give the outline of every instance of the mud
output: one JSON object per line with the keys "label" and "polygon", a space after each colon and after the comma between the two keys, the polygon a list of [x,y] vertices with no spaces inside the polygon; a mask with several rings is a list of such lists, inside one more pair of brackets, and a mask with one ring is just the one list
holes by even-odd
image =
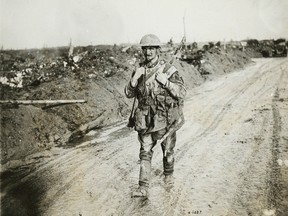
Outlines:
{"label": "mud", "polygon": [[[47,150],[56,146],[69,146],[77,138],[81,137],[94,128],[101,128],[127,119],[133,102],[126,98],[123,90],[131,75],[133,67],[142,59],[138,49],[132,47],[123,52],[123,48],[119,46],[97,46],[95,47],[80,47],[74,50],[74,57],[67,57],[68,52],[67,48],[20,51],[11,51],[11,61],[15,60],[11,67],[8,63],[3,64],[8,71],[0,71],[0,75],[13,76],[19,73],[23,73],[23,87],[17,88],[0,84],[1,93],[0,100],[16,99],[21,100],[65,100],[82,99],[88,102],[84,104],[72,104],[52,107],[45,104],[35,106],[29,105],[25,106],[21,105],[14,107],[0,104],[1,112],[1,164],[17,164],[25,162],[25,157],[31,154]],[[229,72],[237,68],[241,68],[251,60],[246,54],[237,50],[224,50],[213,53],[207,52],[203,65],[204,75],[196,68],[186,62],[174,61],[185,80],[188,90],[198,86],[206,80],[210,80]],[[169,53],[163,53],[164,58],[171,60]],[[82,60],[78,62],[72,59],[81,56]],[[88,130],[81,130],[88,125],[93,126]]]}
{"label": "mud", "polygon": [[62,147],[53,147],[48,150],[30,155],[21,166],[15,166],[1,173],[1,210],[3,215],[195,215],[225,215],[229,216],[250,215],[286,215],[288,211],[287,195],[288,161],[287,137],[288,131],[288,88],[288,62],[286,57],[276,59],[255,59],[253,64],[207,81],[201,85],[190,89],[185,101],[184,114],[186,121],[183,127],[179,130],[175,154],[175,182],[173,188],[167,188],[163,182],[162,155],[159,145],[154,150],[152,175],[149,200],[130,198],[131,191],[137,187],[139,167],[138,160],[139,146],[135,132],[126,127],[126,120],[90,132],[84,138],[73,145]]}

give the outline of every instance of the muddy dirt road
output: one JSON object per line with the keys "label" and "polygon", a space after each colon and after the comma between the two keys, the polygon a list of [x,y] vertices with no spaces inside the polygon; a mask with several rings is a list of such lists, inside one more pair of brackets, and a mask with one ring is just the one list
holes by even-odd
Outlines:
{"label": "muddy dirt road", "polygon": [[135,132],[126,128],[124,122],[105,129],[90,132],[82,142],[65,148],[56,148],[30,157],[25,164],[3,172],[1,178],[2,215],[65,215],[69,216],[122,215],[199,215],[207,216],[284,215],[288,212],[288,204],[286,200],[288,191],[288,58],[278,58],[276,59],[258,59],[243,70],[239,70],[203,84],[190,92],[186,99],[184,113],[186,121],[183,127],[179,130],[176,148],[175,183],[171,191],[164,187],[162,169],[162,154],[160,146],[156,146],[152,163],[152,176],[149,200],[130,198],[131,190],[137,187],[139,167],[138,158],[139,146]]}

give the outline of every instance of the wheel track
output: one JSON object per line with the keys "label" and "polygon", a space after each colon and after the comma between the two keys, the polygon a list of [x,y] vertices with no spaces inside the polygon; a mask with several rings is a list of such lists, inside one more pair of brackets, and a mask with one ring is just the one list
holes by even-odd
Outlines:
{"label": "wheel track", "polygon": [[[123,147],[121,146],[115,149],[114,149],[116,145],[109,145],[109,153],[107,153],[107,150],[99,153],[99,149],[104,146],[104,142],[99,148],[93,148],[93,152],[86,154],[80,154],[82,160],[79,160],[79,155],[75,149],[57,157],[49,160],[47,164],[42,164],[37,167],[38,169],[32,173],[21,180],[21,182],[25,182],[38,175],[44,174],[48,169],[52,168],[61,162],[65,161],[64,165],[74,161],[81,161],[78,167],[87,162],[87,158],[89,158],[96,153],[100,157],[90,165],[87,169],[85,173],[81,172],[71,177],[67,184],[65,185],[56,192],[54,196],[49,199],[47,205],[45,205],[46,208],[50,207],[55,201],[53,203],[53,199],[59,197],[67,190],[71,187],[76,180],[88,174],[92,168],[96,165],[100,165],[107,162],[106,160],[108,160],[112,158],[119,159],[124,152]],[[192,140],[185,140],[184,144],[181,148],[181,150],[176,152],[175,157],[179,161],[183,159],[188,150],[192,148],[201,140],[203,136],[207,136],[214,131],[227,113],[229,109],[229,105],[239,98],[254,82],[259,77],[255,75],[256,76],[250,77],[254,79],[248,83],[243,85],[240,90],[238,89],[236,94],[235,94],[225,103],[220,111],[207,128],[199,134]],[[121,174],[121,179],[126,180],[129,173],[136,168],[132,167],[128,171]],[[174,206],[175,207],[181,195],[183,189],[182,185],[176,193],[180,195],[177,199],[173,200]],[[119,174],[118,172],[116,175],[112,175],[107,182],[107,186],[109,186],[113,180],[113,178]],[[191,170],[187,175],[191,175],[194,170]],[[129,148],[131,145],[131,143],[125,147]],[[205,115],[205,111],[201,116],[201,118]],[[264,68],[265,64],[258,69]],[[216,105],[220,102],[218,101],[213,105]],[[265,75],[262,73],[260,77]],[[86,151],[91,150],[91,147]],[[278,65],[273,68],[279,67]],[[264,72],[268,73],[269,71]],[[186,184],[186,181],[183,183]],[[193,143],[191,146],[191,142]]]}
{"label": "wheel track", "polygon": [[[187,151],[191,148],[198,142],[202,139],[202,137],[207,135],[215,130],[223,118],[226,114],[228,110],[229,104],[233,103],[237,98],[249,88],[255,81],[257,79],[261,76],[265,76],[263,72],[260,76],[254,75],[247,84],[244,83],[242,88],[236,91],[238,92],[232,96],[224,105],[220,111],[208,127],[193,139],[194,140],[189,142],[188,139],[181,148],[180,152],[177,152],[175,155],[176,159],[181,160]],[[105,153],[102,159],[108,160],[110,158],[116,156],[117,156],[118,159],[122,154],[121,148],[119,148],[114,151],[108,154]],[[178,188],[176,194],[179,194],[175,197],[177,198],[172,199],[172,204],[173,202],[172,208],[176,206],[178,202],[182,192],[183,188],[184,185],[181,186],[183,187]],[[132,212],[132,210],[142,205],[144,203],[139,202],[138,204],[132,203],[129,207],[125,207],[128,209],[130,208]],[[127,179],[127,174],[131,172],[131,171],[136,168],[131,168],[126,172],[121,175],[121,179]],[[117,175],[113,175],[107,183],[106,185],[109,186],[113,180],[114,177],[118,175],[117,173]],[[120,215],[124,215],[125,211],[119,211]],[[187,175],[192,175],[190,174],[194,171],[192,169]],[[62,192],[59,192],[56,197],[61,195]],[[265,65],[264,65],[259,68],[260,69],[265,67]],[[193,145],[189,144],[193,141]],[[270,71],[266,71],[265,74],[269,72]],[[90,166],[93,168],[94,164]],[[65,188],[64,191],[68,189],[69,188]],[[183,184],[187,184],[186,183],[186,180],[185,182]],[[218,102],[215,103],[218,104]],[[279,66],[274,66],[277,67]]]}
{"label": "wheel track", "polygon": [[[258,77],[256,73],[255,76],[251,77],[252,80],[246,84],[244,84],[236,94],[235,94],[225,103],[220,111],[216,116],[208,127],[194,138],[191,142],[196,143],[201,139],[201,137],[205,136],[214,131],[222,120],[228,111],[229,106],[231,106],[234,101],[238,99],[240,95],[244,93],[250,86],[252,86],[259,77]],[[181,159],[186,152],[188,151],[189,147],[191,144],[189,143],[184,144],[186,145],[181,146],[181,150],[177,152],[176,151],[175,157]],[[266,72],[261,74],[261,76],[263,76],[267,73],[270,71],[268,71]],[[217,102],[210,106],[211,107],[219,103],[218,100]],[[203,113],[201,119],[204,115],[205,117],[205,113]],[[261,66],[264,67],[264,66],[265,65]]]}
{"label": "wheel track", "polygon": [[[249,209],[249,206],[245,206],[247,205],[246,203],[242,203],[242,199],[239,197],[242,197],[243,188],[245,188],[252,183],[251,182],[250,176],[254,174],[253,172],[254,170],[253,168],[255,165],[254,161],[257,155],[261,149],[258,147],[262,146],[263,140],[264,139],[256,139],[254,144],[252,147],[251,154],[244,162],[244,164],[248,164],[243,168],[243,170],[239,172],[238,177],[239,175],[239,183],[237,187],[236,194],[236,195],[231,202],[230,206],[231,206],[233,210],[233,206],[237,206],[239,202],[243,205],[243,209]],[[266,129],[269,122],[269,113],[267,113],[264,118],[261,125],[261,128],[257,137],[263,137],[266,132],[267,134]],[[236,215],[232,212],[231,208],[226,215],[227,216]],[[252,213],[246,212],[249,216]]]}
{"label": "wheel track", "polygon": [[[228,110],[229,105],[239,98],[239,96],[245,92],[248,88],[254,84],[256,80],[270,72],[271,69],[269,69],[260,74],[256,73],[250,78],[248,83],[244,83],[241,88],[237,90],[236,95],[234,92],[234,94],[224,105],[220,111],[208,127],[203,131],[199,134],[191,141],[191,139],[187,139],[184,143],[180,148],[181,150],[176,152],[175,154],[175,158],[178,162],[183,159],[184,159],[184,155],[187,154],[188,150],[192,148],[205,136],[206,136],[214,131],[217,127],[223,118],[226,114]],[[170,209],[163,214],[165,215],[171,215],[172,211],[176,206],[182,194],[183,188],[185,188],[186,183],[188,179],[189,178],[185,178],[181,185],[176,191],[173,195],[172,198],[169,203],[171,203]],[[191,176],[191,174],[200,172],[200,168],[199,167],[196,171],[195,169],[187,173],[187,176]],[[219,103],[222,99],[211,105],[210,106],[210,107],[216,105],[220,104]],[[204,155],[198,160],[204,161],[205,159],[205,155]],[[265,68],[266,66],[267,65],[263,65],[257,69],[261,71],[261,68]],[[139,204],[134,207],[134,208],[138,208],[138,206],[139,205],[141,205],[141,201]],[[205,112],[204,111],[200,118],[202,118],[205,114]],[[159,161],[158,160],[157,166],[159,167],[160,166]],[[279,66],[277,65],[273,67],[271,68],[273,69]],[[210,108],[206,108],[207,111]],[[121,215],[125,215],[123,212]],[[134,209],[132,208],[130,207],[130,209]],[[192,145],[190,144],[193,143]]]}
{"label": "wheel track", "polygon": [[[65,192],[66,191],[70,189],[80,178],[84,178],[88,175],[90,174],[91,170],[95,169],[95,167],[99,167],[103,164],[107,163],[107,160],[113,158],[114,161],[119,161],[120,158],[121,160],[121,154],[118,153],[123,151],[123,147],[120,145],[118,146],[121,146],[115,149],[111,152],[102,156],[100,155],[96,155],[101,157],[93,158],[93,162],[85,169],[85,172],[80,168],[82,164],[87,163],[87,157],[85,156],[81,163],[76,167],[80,169],[80,171],[75,173],[78,173],[72,177],[67,183],[58,189],[56,193],[50,198],[45,200],[45,208],[48,208],[52,206],[57,200],[57,198],[61,197]],[[119,175],[118,171],[117,173],[109,174],[109,179],[106,179],[107,185],[108,189],[111,184]],[[120,173],[125,175],[124,176],[122,175],[121,179],[125,179],[126,175],[132,170],[135,168],[131,167],[130,170],[129,170],[124,173]],[[102,193],[107,188],[102,188],[102,190],[99,189],[98,194],[104,194]],[[129,137],[125,137],[125,139],[130,139]],[[121,140],[122,144],[123,140]],[[105,142],[106,144],[109,142]],[[114,156],[118,155],[118,157]]]}
{"label": "wheel track", "polygon": [[[260,77],[261,77],[270,72],[271,68],[258,76],[256,74],[250,78],[250,82],[249,82],[245,85],[244,83],[243,87],[226,102],[221,110],[208,127],[191,141],[185,142],[183,146],[180,146],[181,150],[176,152],[175,154],[175,158],[178,162],[183,159],[185,154],[201,140],[203,136],[206,136],[214,131],[228,111],[227,107],[240,97],[239,96],[245,92],[248,88],[254,84],[255,80],[256,80]],[[181,196],[183,189],[185,186],[187,182],[188,178],[185,178],[181,185],[178,189],[177,192],[172,200],[171,210],[175,208]],[[199,169],[195,171],[191,169],[190,173],[189,171],[186,176],[191,176],[191,174],[195,173],[199,173]],[[171,213],[170,211],[165,213],[166,215],[170,215]],[[279,65],[275,65],[277,66],[272,67],[273,69],[279,67]],[[265,65],[264,65],[260,67],[260,69],[265,67]],[[204,160],[204,156],[201,160],[201,161]],[[193,143],[192,145],[190,144]]]}
{"label": "wheel track", "polygon": [[[282,200],[281,199],[279,191],[281,191],[281,187],[279,181],[281,178],[280,168],[278,163],[277,161],[279,157],[279,144],[281,129],[282,128],[281,124],[281,119],[279,109],[276,103],[279,99],[279,89],[277,88],[274,94],[273,103],[272,102],[273,120],[273,133],[271,149],[272,155],[272,160],[269,185],[270,185],[269,191],[268,194],[269,199],[268,200],[270,209],[276,209],[276,214],[281,212],[278,212],[279,202],[276,201]],[[284,70],[281,67],[281,76],[278,83],[278,86],[280,86],[280,83],[283,78],[285,74]]]}
{"label": "wheel track", "polygon": [[[242,94],[253,84],[254,84],[256,80],[270,72],[271,69],[270,69],[260,74],[260,76],[256,73],[251,77],[249,79],[250,82],[246,84],[244,82],[243,86],[240,91],[238,89],[237,91],[227,103],[226,102],[222,108],[222,110],[209,126],[206,129],[203,133],[197,136],[199,136],[206,135],[206,131],[207,132],[214,127],[214,129],[217,127],[219,120],[221,120],[221,116],[223,117],[225,114],[226,113],[225,109],[227,109],[232,102],[233,102]],[[213,104],[212,104],[208,107],[204,108],[200,115],[199,116],[200,119],[203,119],[207,112],[206,110],[210,110],[211,108],[209,107],[217,107],[219,103],[220,102],[224,99],[221,98],[220,99]],[[261,70],[262,68],[267,67],[266,64],[261,66],[256,70]],[[278,66],[277,64],[276,66],[272,67],[272,69],[279,67]],[[225,113],[223,113],[224,111],[225,111]]]}
{"label": "wheel track", "polygon": [[[15,188],[20,186],[25,182],[30,182],[37,181],[38,178],[48,175],[50,182],[59,182],[59,177],[52,181],[51,170],[55,171],[54,167],[58,168],[60,163],[62,167],[65,167],[65,173],[69,173],[68,178],[69,180],[65,179],[65,185],[58,187],[57,191],[50,198],[46,198],[45,201],[44,209],[52,206],[55,202],[57,197],[61,197],[65,193],[78,179],[83,178],[96,166],[100,166],[102,164],[107,162],[107,160],[112,158],[120,152],[124,148],[120,145],[115,145],[119,148],[114,148],[115,146],[108,145],[111,147],[109,150],[113,150],[108,154],[107,151],[97,154],[98,158],[93,158],[93,163],[86,168],[85,172],[81,169],[82,165],[87,163],[87,158],[91,158],[96,153],[104,146],[106,142],[103,142],[102,145],[96,148],[91,151],[91,148],[87,149],[85,153],[81,150],[81,154],[77,154],[79,151],[79,149],[75,149],[57,157],[56,159],[54,158],[50,159],[46,164],[42,165],[38,165],[36,169],[34,168],[31,173],[27,175],[19,181],[5,187],[5,191],[9,191]],[[74,164],[77,160],[77,168],[73,167],[73,166],[69,169],[66,168],[70,167],[69,163],[74,162]],[[117,176],[115,174],[109,178],[112,179]],[[75,173],[75,175],[71,175],[71,173]],[[90,152],[86,152],[89,150]]]}
{"label": "wheel track", "polygon": [[[227,112],[228,111],[227,107],[232,103],[247,89],[259,78],[258,74],[256,74],[252,77],[252,80],[243,87],[226,102],[223,107],[218,114],[207,128],[199,134],[191,141],[191,138],[187,139],[184,143],[185,144],[180,147],[181,150],[176,152],[175,154],[175,158],[178,162],[183,159],[184,159],[184,155],[188,152],[188,150],[196,145],[202,138],[202,137],[207,135],[215,130]],[[185,178],[181,185],[177,190],[172,197],[172,201],[170,200],[171,205],[169,209],[164,215],[171,215],[171,209],[173,210],[177,204],[187,181],[189,179]],[[132,203],[132,208],[130,205],[129,209],[137,209],[141,203],[141,202],[136,203],[138,204]],[[197,169],[187,173],[187,176],[189,176],[193,173],[199,173],[200,169]],[[125,212],[121,211],[120,215],[124,215],[128,213],[127,212],[126,210],[123,211]],[[204,161],[205,159],[205,155],[204,155],[198,160]],[[266,71],[265,73],[260,74],[260,76],[264,76],[265,74],[269,72],[270,71]],[[218,101],[212,105],[210,105],[210,107],[219,103],[219,101]],[[160,167],[159,160],[156,166]],[[206,115],[204,111],[201,116],[202,116]],[[263,68],[266,66],[264,65],[259,68]],[[206,108],[206,110],[209,109],[210,108]],[[191,146],[191,142],[193,143]]]}
{"label": "wheel track", "polygon": [[[210,125],[201,133],[197,136],[195,138],[193,141],[194,145],[191,146],[187,148],[190,144],[191,143],[187,142],[184,145],[185,148],[182,147],[181,153],[177,153],[176,152],[175,157],[179,159],[183,158],[184,155],[187,150],[195,145],[195,143],[199,142],[201,139],[201,137],[208,135],[210,133],[215,130],[227,112],[228,111],[227,107],[232,103],[244,92],[251,86],[258,77],[259,76],[254,76],[253,80],[251,81],[246,85],[238,91],[238,93],[229,99],[225,104],[219,113]],[[118,149],[109,154],[107,154],[104,158],[108,159],[112,156],[116,156],[117,152],[120,154],[117,155],[121,155],[119,152],[119,147]],[[131,172],[134,168],[130,168],[127,172],[123,173],[122,177],[120,178],[125,179],[126,179],[127,174]],[[175,196],[178,197],[171,202],[175,204],[172,206],[176,206],[177,203],[180,197],[181,196]],[[182,187],[178,189],[177,194],[181,195],[183,189],[183,185]],[[134,207],[136,208],[140,205],[142,205],[141,201]],[[108,180],[107,185],[108,185],[112,182]],[[113,179],[116,175],[113,175],[113,177],[109,179]],[[191,173],[190,171],[188,175],[192,174]],[[121,212],[120,213],[121,216],[125,213],[121,214]],[[261,74],[262,76],[265,74]],[[133,207],[130,209],[134,209]],[[268,73],[269,71],[265,72]],[[67,189],[68,188],[64,189],[67,190]],[[93,164],[92,167],[94,166]],[[186,183],[185,181],[184,184]],[[56,194],[59,195],[61,194]]]}

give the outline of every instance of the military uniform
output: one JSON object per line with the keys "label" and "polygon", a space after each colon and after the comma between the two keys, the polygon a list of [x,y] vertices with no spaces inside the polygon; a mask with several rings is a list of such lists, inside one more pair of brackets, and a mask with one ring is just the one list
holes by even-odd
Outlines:
{"label": "military uniform", "polygon": [[[137,84],[134,88],[129,81],[125,88],[125,93],[128,98],[137,97],[138,105],[134,114],[135,124],[134,128],[138,133],[138,139],[140,143],[140,166],[139,185],[142,186],[148,187],[149,183],[151,168],[151,161],[153,153],[153,148],[158,140],[166,133],[171,125],[181,117],[183,117],[182,110],[183,102],[186,92],[183,80],[175,66],[159,58],[153,65],[148,65],[144,62],[139,65],[140,69],[145,71],[139,79]],[[174,132],[161,143],[163,154],[166,149],[166,153],[163,159],[164,175],[171,175],[174,170],[174,149],[176,141],[176,132]],[[155,73],[166,73],[168,81],[164,84],[159,83],[155,78]],[[165,147],[169,145],[169,150]]]}

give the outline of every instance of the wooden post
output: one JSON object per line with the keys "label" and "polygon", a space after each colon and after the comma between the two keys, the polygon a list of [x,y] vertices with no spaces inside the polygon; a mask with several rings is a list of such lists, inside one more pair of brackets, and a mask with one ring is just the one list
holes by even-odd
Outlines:
{"label": "wooden post", "polygon": [[86,101],[84,100],[0,100],[0,104],[21,104],[25,105],[40,104],[65,104],[82,103],[86,103]]}

